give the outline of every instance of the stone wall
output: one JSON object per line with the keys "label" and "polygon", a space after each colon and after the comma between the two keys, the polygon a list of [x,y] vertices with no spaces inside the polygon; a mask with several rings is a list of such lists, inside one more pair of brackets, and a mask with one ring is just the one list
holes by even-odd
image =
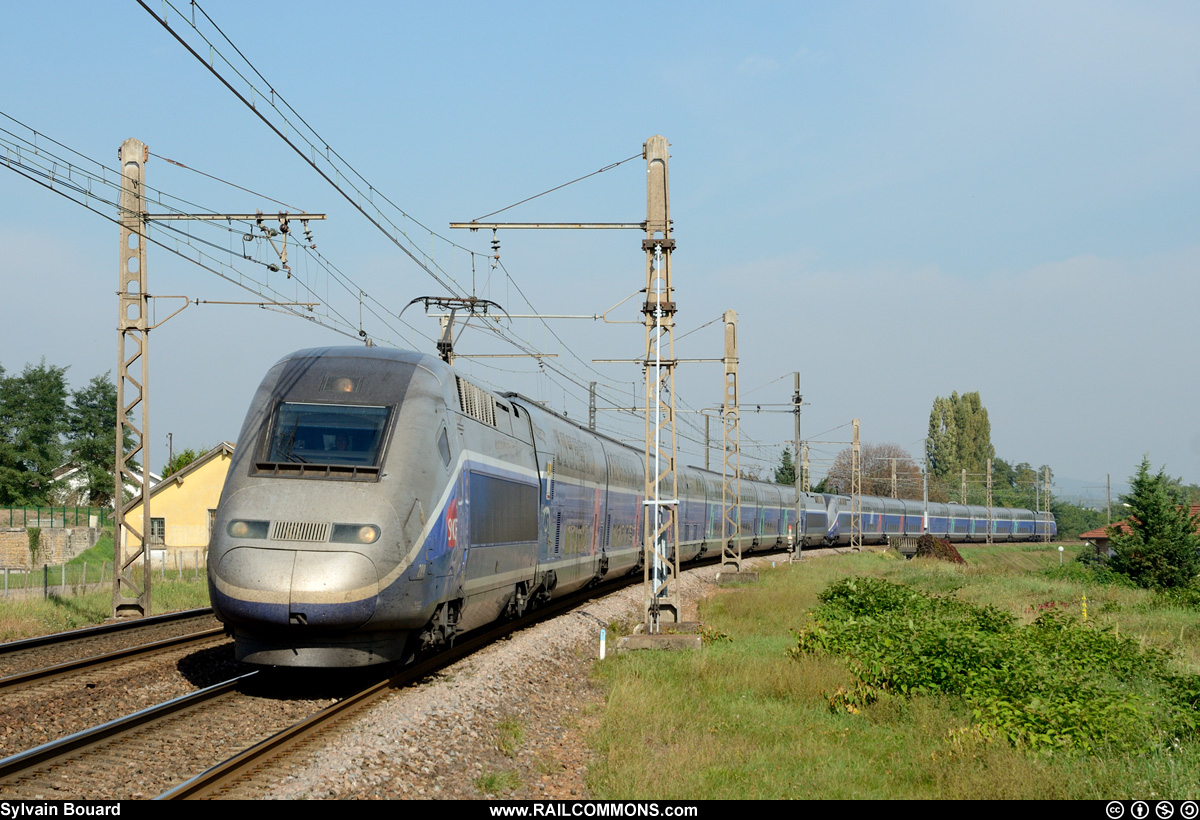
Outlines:
{"label": "stone wall", "polygon": [[[76,527],[72,528],[43,528],[40,533],[39,548],[36,565],[48,564],[53,565],[65,563],[96,544],[101,532],[98,528]],[[23,528],[0,528],[0,568],[31,569],[35,566],[31,559],[27,529]]]}

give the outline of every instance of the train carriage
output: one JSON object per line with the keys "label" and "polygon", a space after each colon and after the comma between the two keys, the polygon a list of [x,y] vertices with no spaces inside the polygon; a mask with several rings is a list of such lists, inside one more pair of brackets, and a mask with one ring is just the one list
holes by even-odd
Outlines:
{"label": "train carriage", "polygon": [[[261,665],[350,666],[402,660],[421,650],[450,642],[462,632],[610,576],[641,570],[645,527],[644,453],[579,425],[516,393],[492,393],[465,379],[437,357],[410,352],[356,347],[307,349],[285,357],[268,371],[247,412],[216,514],[209,551],[209,587],[214,611],[235,638],[237,659]],[[785,546],[789,525],[802,545],[850,543],[850,498],[803,493],[793,514],[794,491],[778,484],[741,480],[741,522],[737,532],[724,532],[721,475],[689,467],[678,471],[678,551],[682,562],[719,550],[723,537],[736,538],[743,553]],[[863,540],[877,543],[891,534],[922,532],[921,502],[863,497]],[[1033,538],[1054,525],[1029,513],[995,510],[995,535],[1005,538]],[[960,538],[966,508],[930,505],[930,532]],[[977,539],[987,523],[974,508],[969,514],[969,534]]]}

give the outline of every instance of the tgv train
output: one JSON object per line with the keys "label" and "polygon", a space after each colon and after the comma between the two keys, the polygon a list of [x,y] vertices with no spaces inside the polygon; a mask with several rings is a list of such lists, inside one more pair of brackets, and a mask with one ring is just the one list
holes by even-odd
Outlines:
{"label": "tgv train", "polygon": [[[918,536],[927,531],[937,537],[956,542],[986,541],[990,518],[993,541],[1020,541],[1041,540],[1047,532],[1052,539],[1058,535],[1052,514],[1014,508],[991,508],[991,517],[986,506],[929,502],[927,514],[922,501],[863,496],[861,500],[860,516],[863,544],[884,543],[889,536]],[[851,497],[838,495],[801,493],[800,526],[802,544],[850,544],[853,512]]]}
{"label": "tgv train", "polygon": [[[642,557],[644,469],[642,452],[582,427],[518,394],[497,395],[470,382],[433,355],[376,348],[349,347],[302,350],[275,363],[256,392],[240,434],[215,518],[208,562],[211,605],[235,638],[237,659],[260,665],[329,667],[364,665],[405,659],[417,651],[452,641],[456,635],[609,576],[640,570]],[[850,498],[803,494],[799,506],[792,487],[742,480],[739,542],[743,553],[785,546],[791,527],[804,543],[848,543],[850,536]],[[679,559],[684,562],[721,549],[722,477],[705,469],[679,469]],[[888,534],[921,532],[921,513],[910,502],[862,498],[863,541],[883,540]],[[930,530],[958,540],[982,537],[987,519],[974,507],[930,505]],[[1040,523],[1028,511],[994,511],[997,537],[1033,537]]]}

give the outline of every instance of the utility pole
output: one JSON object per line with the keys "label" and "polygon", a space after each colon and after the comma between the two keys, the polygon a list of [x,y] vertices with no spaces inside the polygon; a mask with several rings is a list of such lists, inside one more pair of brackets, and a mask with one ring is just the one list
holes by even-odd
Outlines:
{"label": "utility pole", "polygon": [[929,504],[928,489],[929,463],[929,440],[927,436],[925,439],[925,464],[923,474],[923,516],[922,533],[925,534],[929,532],[929,521],[928,508]]}
{"label": "utility pole", "polygon": [[991,546],[994,542],[993,533],[994,532],[992,505],[993,501],[992,494],[993,485],[992,474],[992,461],[990,458],[987,463],[986,486],[987,526],[986,543]]}
{"label": "utility pole", "polygon": [[1110,474],[1106,474],[1106,524],[1111,526],[1111,489]]}
{"label": "utility pole", "polygon": [[806,493],[810,491],[810,481],[809,448],[807,443],[802,446],[802,468],[801,472],[802,480],[801,487],[802,491]]}
{"label": "utility pole", "polygon": [[803,538],[804,534],[801,525],[801,495],[802,489],[806,489],[800,462],[800,450],[801,430],[800,417],[802,402],[802,397],[800,389],[800,372],[794,372],[794,384],[793,403],[795,420],[794,425],[794,463],[796,498],[796,503],[793,527],[795,542],[793,553],[798,558],[802,556]]}
{"label": "utility pole", "polygon": [[[113,617],[143,617],[151,613],[151,574],[150,562],[153,528],[150,506],[149,401],[149,332],[169,320],[189,304],[185,296],[184,306],[156,324],[150,324],[149,310],[150,302],[146,248],[149,221],[179,220],[254,221],[280,257],[282,268],[287,269],[288,220],[295,217],[307,227],[307,220],[324,220],[324,214],[275,215],[253,214],[149,214],[146,209],[145,188],[145,169],[149,154],[147,144],[131,138],[124,141],[118,151],[122,184],[119,213],[118,354],[115,465]],[[140,504],[142,520],[140,531],[130,526],[126,515]],[[128,483],[140,483],[140,493],[123,504],[124,490]],[[266,228],[264,220],[279,220],[280,229]],[[141,458],[141,479],[136,476],[134,458]],[[140,405],[140,424],[133,423],[130,417]],[[272,237],[282,234],[281,246],[276,246]],[[128,436],[133,447],[126,453],[124,443]]]}
{"label": "utility pole", "polygon": [[861,497],[862,490],[861,483],[861,454],[859,432],[859,419],[855,418],[853,422],[851,496],[851,547],[855,549],[862,549]]}
{"label": "utility pole", "polygon": [[[115,490],[113,617],[137,617],[149,614],[151,607],[151,578],[149,534],[151,528],[148,387],[149,298],[147,284],[145,207],[145,165],[148,160],[148,146],[133,138],[124,141],[118,151],[122,183],[120,215],[118,349]],[[141,458],[140,495],[123,504],[125,482],[140,482],[134,471],[134,458]],[[126,520],[126,513],[140,502],[142,513],[141,532],[131,527]],[[134,425],[128,417],[140,405],[141,425]],[[124,452],[126,436],[132,439],[133,447],[129,453]]]}
{"label": "utility pole", "polygon": [[1045,468],[1043,498],[1044,510],[1043,519],[1044,523],[1043,542],[1048,543],[1050,539],[1050,471],[1048,466]]}
{"label": "utility pole", "polygon": [[647,217],[642,248],[646,252],[645,329],[646,397],[645,488],[644,503],[647,508],[644,532],[645,627],[649,634],[658,634],[661,621],[664,617],[677,624],[682,618],[679,589],[678,524],[678,479],[676,469],[676,446],[673,331],[676,308],[673,295],[670,260],[675,245],[669,216],[668,145],[666,138],[657,135],[648,139],[643,149],[647,164]]}
{"label": "utility pole", "polygon": [[722,529],[722,567],[732,567],[734,572],[740,572],[742,565],[741,550],[740,445],[739,404],[737,380],[738,363],[736,334],[737,316],[735,311],[729,310],[724,312],[725,335],[723,408],[722,413],[724,436],[723,456]]}
{"label": "utility pole", "polygon": [[963,467],[961,474],[961,482],[960,503],[966,506],[966,471]]}
{"label": "utility pole", "polygon": [[896,458],[889,459],[891,471],[891,498],[896,499],[898,496],[897,489]]}
{"label": "utility pole", "polygon": [[647,220],[642,223],[488,223],[482,222],[450,223],[450,227],[470,230],[511,228],[520,229],[635,229],[644,231],[642,247],[646,254],[646,283],[643,309],[646,339],[644,356],[639,360],[645,371],[645,448],[643,560],[645,589],[645,632],[656,635],[663,614],[677,624],[682,616],[678,586],[678,488],[675,414],[674,367],[678,362],[672,350],[675,308],[670,268],[671,253],[675,246],[669,214],[668,145],[666,138],[656,134],[643,144],[643,156],[647,162]]}

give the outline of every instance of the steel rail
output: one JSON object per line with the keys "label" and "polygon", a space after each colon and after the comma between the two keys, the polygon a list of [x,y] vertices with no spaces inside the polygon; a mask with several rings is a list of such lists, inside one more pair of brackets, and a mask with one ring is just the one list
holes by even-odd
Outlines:
{"label": "steel rail", "polygon": [[0,691],[12,690],[34,682],[56,678],[78,671],[92,668],[96,669],[115,664],[130,657],[141,655],[149,656],[182,645],[199,642],[223,635],[224,627],[217,627],[208,630],[170,638],[89,657],[0,678]]}
{"label": "steel rail", "polygon": [[386,680],[375,683],[303,720],[263,741],[238,753],[187,781],[161,794],[155,800],[203,799],[229,789],[248,778],[248,770],[260,767],[381,698],[390,691],[414,683],[512,633],[568,611],[598,597],[610,594],[628,585],[641,583],[640,577],[624,576],[603,583],[579,593],[551,602],[520,618],[477,630],[461,641],[435,655],[404,669]]}
{"label": "steel rail", "polygon": [[88,638],[106,634],[134,629],[214,614],[210,607],[175,612],[128,621],[120,621],[58,633],[54,633],[0,644],[0,655],[38,647]]}
{"label": "steel rail", "polygon": [[142,726],[161,720],[224,695],[241,683],[260,672],[251,672],[139,711],[0,760],[0,782],[9,782],[30,770],[109,741]]}

